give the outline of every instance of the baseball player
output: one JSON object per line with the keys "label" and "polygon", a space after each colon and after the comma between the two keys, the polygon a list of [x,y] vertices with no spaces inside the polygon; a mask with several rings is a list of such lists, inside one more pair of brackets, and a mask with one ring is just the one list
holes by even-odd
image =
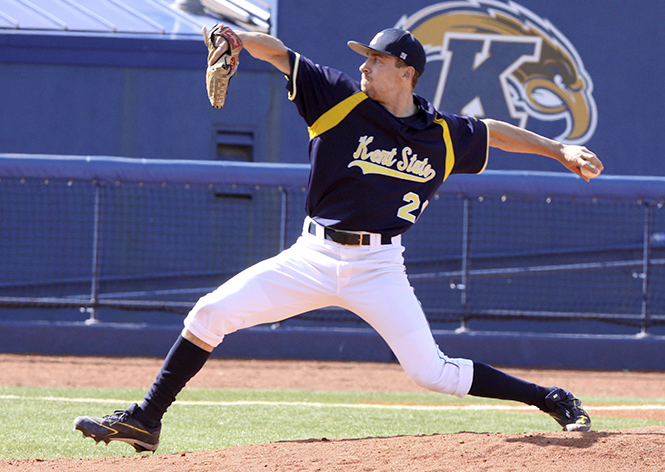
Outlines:
{"label": "baseball player", "polygon": [[74,419],[75,428],[98,442],[116,440],[130,443],[138,452],[157,450],[163,416],[187,381],[202,368],[212,350],[234,331],[261,324],[277,322],[304,312],[335,305],[356,313],[383,337],[408,375],[419,385],[438,392],[462,397],[470,395],[519,401],[537,407],[552,416],[565,431],[590,431],[592,421],[576,397],[562,388],[540,386],[509,375],[481,362],[445,356],[435,343],[428,322],[408,280],[402,256],[401,235],[412,226],[447,176],[457,173],[481,174],[487,164],[489,147],[552,157],[581,177],[581,167],[597,175],[604,167],[596,155],[582,146],[565,145],[503,122],[458,116],[435,110],[430,102],[413,93],[419,76],[425,72],[426,56],[422,46],[410,32],[391,28],[378,33],[368,45],[352,41],[348,45],[363,56],[360,82],[335,69],[322,66],[287,48],[279,39],[265,34],[216,29],[209,36],[229,34],[238,36],[220,44],[212,40],[214,62],[238,37],[251,56],[269,63],[286,75],[288,95],[309,127],[311,167],[302,235],[292,247],[239,273],[215,290],[200,299],[185,319],[184,326],[143,402],[101,418],[84,416]]}

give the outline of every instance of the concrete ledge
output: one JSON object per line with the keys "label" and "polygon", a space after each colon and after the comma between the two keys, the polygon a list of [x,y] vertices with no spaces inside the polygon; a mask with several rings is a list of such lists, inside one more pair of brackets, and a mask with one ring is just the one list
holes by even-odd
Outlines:
{"label": "concrete ledge", "polygon": [[[459,334],[449,331],[434,331],[435,339],[443,351],[451,357],[461,357],[506,367],[619,370],[665,370],[665,337],[610,336],[472,332]],[[164,357],[181,331],[181,326],[153,326],[128,324],[40,323],[0,323],[0,352],[10,353],[91,356]],[[257,327],[241,331],[228,336],[212,355],[219,358],[307,359],[379,362],[394,362],[395,358],[385,342],[372,329],[322,328],[277,328]]]}

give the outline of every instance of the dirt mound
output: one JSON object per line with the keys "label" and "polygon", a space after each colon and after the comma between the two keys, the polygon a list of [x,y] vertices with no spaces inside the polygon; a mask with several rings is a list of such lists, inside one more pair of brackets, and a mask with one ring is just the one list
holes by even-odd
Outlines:
{"label": "dirt mound", "polygon": [[0,470],[35,472],[40,471],[77,472],[96,470],[109,470],[147,472],[199,472],[217,470],[232,472],[271,471],[300,471],[304,472],[325,471],[403,472],[436,471],[478,471],[505,472],[512,471],[549,472],[553,470],[583,470],[588,472],[633,471],[640,472],[663,471],[665,467],[665,427],[583,433],[552,432],[523,434],[465,433],[442,435],[355,439],[328,439],[324,438],[235,447],[221,450],[162,455],[145,455],[133,457],[83,460],[55,460],[51,461],[21,460],[0,462]]}
{"label": "dirt mound", "polygon": [[[0,471],[36,472],[40,471],[63,472],[102,470],[145,472],[192,472],[218,470],[237,472],[268,471],[354,471],[398,472],[487,471],[497,472],[518,471],[584,470],[588,472],[633,471],[647,472],[665,470],[665,427],[604,431],[586,433],[544,432],[523,434],[463,433],[440,435],[355,439],[320,438],[227,448],[222,450],[93,459],[27,460],[0,461]],[[212,359],[189,385],[198,388],[285,388],[407,391],[420,390],[396,364],[271,361],[245,361]],[[0,355],[3,385],[71,386],[90,387],[149,387],[162,363],[158,359],[71,358],[36,356]],[[544,385],[558,385],[573,391],[578,395],[613,395],[660,398],[665,390],[665,373],[583,372],[507,369],[510,373]],[[622,411],[622,416],[643,417],[644,411]]]}

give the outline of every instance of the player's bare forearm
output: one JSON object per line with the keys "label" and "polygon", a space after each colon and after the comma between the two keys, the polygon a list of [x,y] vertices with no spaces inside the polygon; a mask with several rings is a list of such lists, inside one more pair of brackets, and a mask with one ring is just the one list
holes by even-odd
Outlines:
{"label": "player's bare forearm", "polygon": [[489,145],[510,152],[537,154],[555,159],[572,172],[589,181],[589,177],[582,174],[581,167],[597,175],[605,168],[602,163],[595,154],[583,146],[567,145],[505,122],[489,119],[483,119],[488,128],[489,138]]}
{"label": "player's bare forearm", "polygon": [[527,130],[515,126],[505,122],[489,119],[485,119],[484,121],[488,128],[489,136],[489,145],[506,151],[512,152],[538,154],[556,159],[560,155],[562,144],[556,141],[549,139]]}
{"label": "player's bare forearm", "polygon": [[244,48],[255,58],[270,63],[286,75],[290,75],[291,71],[289,60],[288,51],[286,47],[281,40],[267,34],[254,32],[236,32],[243,42]]}

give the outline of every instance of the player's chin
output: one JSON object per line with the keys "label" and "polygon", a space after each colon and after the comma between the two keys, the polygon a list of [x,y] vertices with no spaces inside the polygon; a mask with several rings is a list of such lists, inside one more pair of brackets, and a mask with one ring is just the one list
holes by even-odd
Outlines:
{"label": "player's chin", "polygon": [[364,79],[362,79],[360,85],[361,91],[366,94],[369,98],[373,98],[374,92],[368,81]]}

